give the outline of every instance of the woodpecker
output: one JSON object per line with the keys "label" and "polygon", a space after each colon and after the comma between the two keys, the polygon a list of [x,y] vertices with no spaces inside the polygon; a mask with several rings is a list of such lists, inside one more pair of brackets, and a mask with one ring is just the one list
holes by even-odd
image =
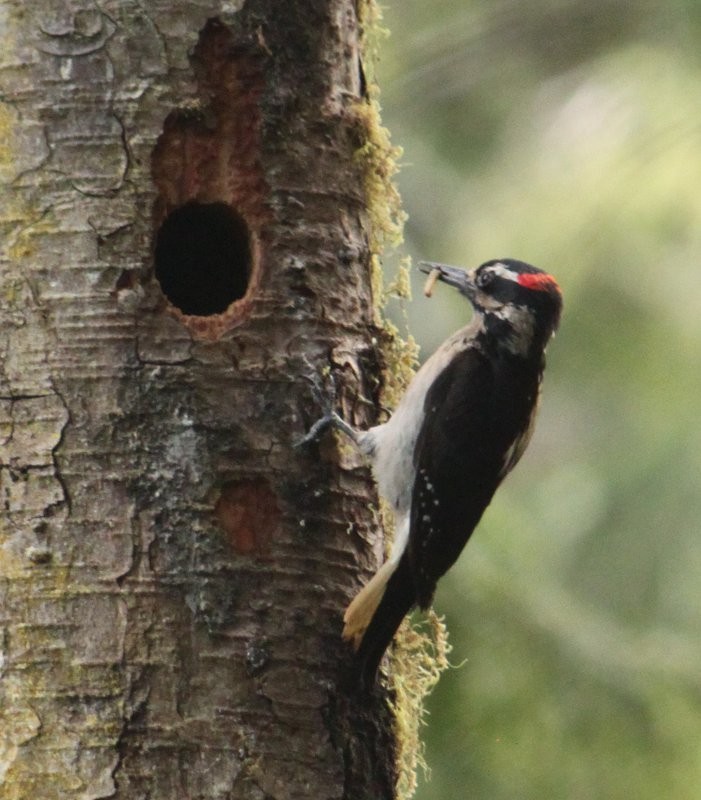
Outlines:
{"label": "woodpecker", "polygon": [[383,655],[405,615],[416,605],[423,609],[430,607],[437,582],[456,561],[500,484],[521,457],[532,435],[545,363],[545,349],[559,322],[563,299],[554,277],[524,262],[512,259],[495,259],[471,270],[430,262],[422,262],[420,269],[455,289],[473,305],[472,321],[448,338],[419,369],[389,420],[366,431],[357,431],[334,413],[319,421],[306,437],[316,437],[328,424],[344,430],[368,458],[380,493],[391,505],[395,516],[395,538],[390,556],[351,602],[344,614],[343,638],[355,646],[359,677],[365,686],[373,684]]}

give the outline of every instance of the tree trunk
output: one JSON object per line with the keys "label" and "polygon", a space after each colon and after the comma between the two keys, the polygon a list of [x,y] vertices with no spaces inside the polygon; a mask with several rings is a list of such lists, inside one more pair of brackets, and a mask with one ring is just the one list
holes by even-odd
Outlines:
{"label": "tree trunk", "polygon": [[374,422],[383,368],[372,298],[366,166],[358,154],[368,139],[356,3],[351,0],[248,0],[56,2],[0,0],[0,182],[0,324],[0,797],[7,798],[244,799],[393,798],[395,775],[392,718],[382,692],[361,701],[343,689],[350,652],[340,639],[342,609],[380,557],[374,487],[368,472],[352,454],[339,454],[329,439],[318,450],[298,451],[292,446],[320,411],[308,377],[331,370],[345,415],[363,427]]}

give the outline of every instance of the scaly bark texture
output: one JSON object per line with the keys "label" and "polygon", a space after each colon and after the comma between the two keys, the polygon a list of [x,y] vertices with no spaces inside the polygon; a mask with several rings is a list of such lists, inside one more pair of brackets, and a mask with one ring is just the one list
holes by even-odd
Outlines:
{"label": "scaly bark texture", "polygon": [[[0,797],[5,798],[244,799],[392,798],[394,778],[391,718],[381,695],[359,702],[342,688],[349,652],[340,640],[341,610],[379,558],[374,489],[366,468],[327,441],[318,451],[300,452],[291,446],[319,411],[307,377],[326,368],[336,375],[343,410],[360,426],[372,423],[381,377],[371,292],[364,166],[356,154],[365,142],[357,7],[352,0],[183,1],[75,0],[65,3],[0,0],[0,542]],[[232,296],[227,298],[229,270],[237,274]],[[223,284],[210,283],[224,265]]]}

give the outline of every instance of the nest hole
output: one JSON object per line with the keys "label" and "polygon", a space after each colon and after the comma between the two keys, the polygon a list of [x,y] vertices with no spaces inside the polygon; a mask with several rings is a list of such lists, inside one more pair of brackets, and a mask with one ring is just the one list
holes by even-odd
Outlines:
{"label": "nest hole", "polygon": [[163,292],[173,306],[186,315],[209,316],[223,313],[235,301],[240,299],[246,294],[251,273],[251,246],[248,226],[240,214],[224,202],[205,203],[191,201],[171,211],[157,231],[155,249],[155,275]]}

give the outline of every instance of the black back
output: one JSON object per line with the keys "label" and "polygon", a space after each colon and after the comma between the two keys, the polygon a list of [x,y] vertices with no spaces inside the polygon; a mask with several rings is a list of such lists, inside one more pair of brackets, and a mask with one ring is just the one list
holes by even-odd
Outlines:
{"label": "black back", "polygon": [[503,478],[515,463],[525,447],[536,407],[543,366],[542,359],[528,360],[502,353],[486,355],[479,347],[470,347],[450,362],[426,395],[424,420],[415,449],[416,476],[411,513],[410,536],[406,554],[411,563],[417,602],[423,608],[430,604],[437,581],[456,560]]}

